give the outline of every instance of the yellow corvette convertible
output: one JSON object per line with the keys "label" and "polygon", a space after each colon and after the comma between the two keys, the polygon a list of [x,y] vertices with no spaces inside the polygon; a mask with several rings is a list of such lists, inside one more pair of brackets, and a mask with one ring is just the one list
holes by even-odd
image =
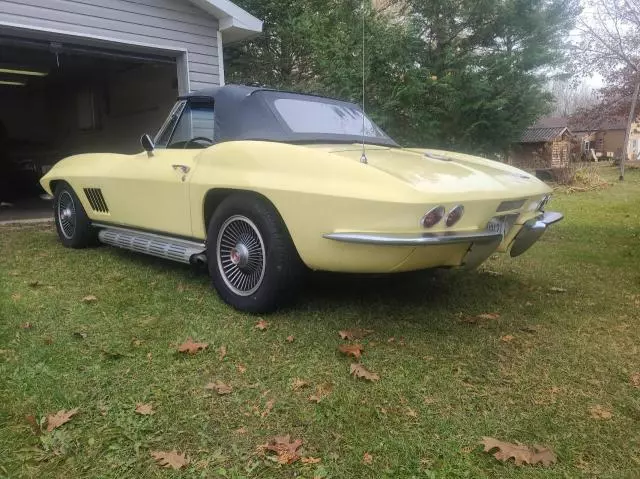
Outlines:
{"label": "yellow corvette convertible", "polygon": [[215,289],[226,302],[242,311],[270,312],[293,294],[305,269],[340,272],[389,273],[441,267],[475,268],[496,251],[519,255],[528,249],[561,214],[544,211],[551,189],[528,173],[494,161],[453,152],[401,148],[353,104],[322,97],[240,86],[226,86],[188,94],[179,99],[153,141],[147,134],[142,137],[143,153],[133,155],[107,154],[78,155],[62,160],[40,180],[44,189],[54,195],[55,224],[62,244],[80,249],[99,242],[184,263],[207,262]]}

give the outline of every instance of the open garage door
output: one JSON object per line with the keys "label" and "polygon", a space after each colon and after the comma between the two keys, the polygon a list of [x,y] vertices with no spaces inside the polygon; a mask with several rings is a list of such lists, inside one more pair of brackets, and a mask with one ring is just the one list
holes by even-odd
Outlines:
{"label": "open garage door", "polygon": [[41,217],[43,213],[50,214],[50,205],[38,197],[43,193],[37,181],[51,166],[61,159],[74,154],[99,152],[132,153],[140,151],[139,138],[144,133],[155,133],[161,125],[178,94],[177,61],[170,56],[130,53],[119,50],[5,36],[0,36],[0,203],[0,221],[23,217]]}

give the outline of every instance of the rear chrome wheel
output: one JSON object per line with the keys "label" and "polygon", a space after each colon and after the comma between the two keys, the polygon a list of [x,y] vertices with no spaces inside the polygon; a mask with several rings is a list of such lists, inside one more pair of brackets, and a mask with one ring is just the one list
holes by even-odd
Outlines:
{"label": "rear chrome wheel", "polygon": [[222,201],[214,212],[209,222],[207,237],[207,251],[208,267],[213,285],[222,299],[227,303],[240,310],[253,313],[265,313],[273,311],[290,300],[301,285],[305,269],[282,218],[272,204],[264,198],[248,192],[231,194]]}
{"label": "rear chrome wheel", "polygon": [[59,225],[60,231],[65,238],[72,239],[74,235],[76,227],[76,209],[73,198],[69,192],[63,189],[59,196],[56,212],[56,218]]}
{"label": "rear chrome wheel", "polygon": [[218,234],[216,246],[217,261],[221,277],[229,289],[234,293],[240,296],[250,296],[258,290],[263,282],[266,266],[266,253],[263,239],[257,226],[247,217],[240,215],[234,215],[226,220],[222,225]]}

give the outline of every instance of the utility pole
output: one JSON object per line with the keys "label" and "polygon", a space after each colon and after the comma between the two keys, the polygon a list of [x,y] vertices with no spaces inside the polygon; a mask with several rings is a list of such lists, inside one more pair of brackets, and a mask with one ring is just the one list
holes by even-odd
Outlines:
{"label": "utility pole", "polygon": [[624,172],[625,162],[628,156],[628,147],[631,128],[634,121],[636,117],[635,113],[638,97],[640,90],[640,77],[637,81],[632,99],[631,107],[628,118],[623,146],[622,156],[620,164],[620,175],[619,180],[622,181],[624,180]]}

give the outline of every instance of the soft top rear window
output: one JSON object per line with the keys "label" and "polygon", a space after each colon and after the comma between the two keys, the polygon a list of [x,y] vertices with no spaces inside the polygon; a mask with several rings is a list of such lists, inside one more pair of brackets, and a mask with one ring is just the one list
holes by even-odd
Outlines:
{"label": "soft top rear window", "polygon": [[333,101],[325,101],[321,98],[307,98],[301,97],[275,98],[272,103],[273,107],[288,127],[293,133],[308,134],[322,134],[356,136],[362,136],[364,127],[364,136],[370,138],[388,138],[388,136],[354,105]]}

